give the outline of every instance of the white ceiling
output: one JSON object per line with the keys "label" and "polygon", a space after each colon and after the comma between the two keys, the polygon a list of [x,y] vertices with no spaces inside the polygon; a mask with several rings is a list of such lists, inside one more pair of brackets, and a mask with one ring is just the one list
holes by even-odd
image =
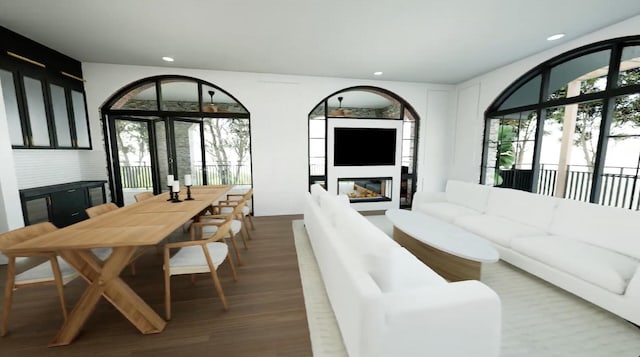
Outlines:
{"label": "white ceiling", "polygon": [[[0,24],[14,31],[84,62],[92,62],[272,73],[454,84],[636,15],[640,14],[639,0],[446,0],[147,0],[0,0]],[[554,42],[545,41],[547,36],[558,32],[568,33],[564,39]],[[160,60],[161,56],[173,56],[177,60],[170,65]],[[373,77],[373,71],[384,71],[381,77]]]}

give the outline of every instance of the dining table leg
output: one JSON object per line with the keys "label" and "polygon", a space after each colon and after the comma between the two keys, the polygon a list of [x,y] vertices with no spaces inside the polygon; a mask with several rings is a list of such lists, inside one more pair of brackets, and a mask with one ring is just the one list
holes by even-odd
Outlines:
{"label": "dining table leg", "polygon": [[60,346],[70,344],[78,334],[102,296],[113,305],[143,334],[149,334],[158,333],[164,330],[167,323],[118,276],[122,272],[136,251],[136,247],[115,247],[108,258],[103,262],[99,259],[89,250],[67,250],[58,252],[66,261],[78,271],[89,284],[58,333],[49,346]]}

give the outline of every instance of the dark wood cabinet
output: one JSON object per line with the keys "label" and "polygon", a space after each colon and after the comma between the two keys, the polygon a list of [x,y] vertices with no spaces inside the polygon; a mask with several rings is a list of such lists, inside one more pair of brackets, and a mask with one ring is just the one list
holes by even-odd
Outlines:
{"label": "dark wood cabinet", "polygon": [[25,225],[33,224],[45,221],[50,221],[59,228],[64,227],[88,218],[85,211],[86,208],[107,202],[106,201],[105,185],[106,181],[81,181],[68,183],[20,190],[20,194]]}

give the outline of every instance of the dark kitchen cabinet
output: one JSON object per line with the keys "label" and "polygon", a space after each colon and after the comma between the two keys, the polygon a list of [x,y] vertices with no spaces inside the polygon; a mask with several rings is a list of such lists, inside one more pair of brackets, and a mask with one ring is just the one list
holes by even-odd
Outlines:
{"label": "dark kitchen cabinet", "polygon": [[106,202],[105,181],[81,181],[75,182],[20,190],[20,194],[25,225],[33,224],[45,221],[49,221],[60,228],[70,225],[88,218],[85,212],[86,208]]}

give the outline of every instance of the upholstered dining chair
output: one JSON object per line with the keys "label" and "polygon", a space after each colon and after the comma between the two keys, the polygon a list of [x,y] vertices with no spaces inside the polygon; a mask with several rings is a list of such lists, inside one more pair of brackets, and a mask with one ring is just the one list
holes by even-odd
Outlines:
{"label": "upholstered dining chair", "polygon": [[[101,215],[118,209],[119,207],[115,203],[110,202],[90,207],[85,210],[90,219]],[[111,254],[112,250],[111,248],[97,248],[91,250],[99,259],[104,260]],[[132,275],[136,275],[135,263],[133,261],[140,255],[135,255],[130,265]]]}
{"label": "upholstered dining chair", "polygon": [[[238,265],[243,265],[235,239],[237,235],[241,236],[245,250],[249,249],[246,236],[248,236],[248,231],[242,220],[243,215],[242,210],[247,202],[241,201],[233,206],[219,205],[212,205],[213,214],[199,216],[194,224],[203,228],[201,228],[204,234],[214,234],[218,230],[220,226],[227,222],[231,223],[228,235],[232,244]],[[223,214],[219,213],[221,208],[228,208],[230,207],[234,208],[229,213]]]}
{"label": "upholstered dining chair", "polygon": [[154,196],[153,192],[147,191],[143,192],[141,192],[137,194],[133,195],[137,203],[138,202],[154,197]]}
{"label": "upholstered dining chair", "polygon": [[106,203],[90,207],[85,210],[85,211],[89,217],[90,218],[96,217],[111,211],[116,210],[119,208],[115,203],[109,202],[110,203]]}
{"label": "upholstered dining chair", "polygon": [[[251,213],[251,208],[249,207],[249,203],[253,195],[253,189],[251,188],[243,193],[231,193],[227,194],[226,199],[218,202],[218,205],[221,206],[227,205],[228,206],[232,206],[244,200],[245,204],[241,213],[243,213],[242,218],[243,223],[247,226],[247,221],[249,221],[252,230],[256,230],[255,229]],[[232,207],[220,207],[220,214],[227,214],[232,211]],[[251,239],[250,234],[247,238]]]}
{"label": "upholstered dining chair", "polygon": [[[67,318],[67,310],[64,297],[63,286],[79,276],[79,273],[54,253],[42,253],[37,255],[20,255],[6,254],[8,259],[7,272],[7,278],[5,284],[2,325],[2,337],[8,333],[8,328],[9,314],[14,291],[21,287],[48,284],[54,284],[56,288],[65,321]],[[53,231],[59,229],[50,222],[42,222],[0,234],[0,249],[8,248],[17,244]],[[16,258],[21,257],[32,257],[35,256],[45,257],[49,260],[26,270],[16,275],[15,273],[16,265]]]}
{"label": "upholstered dining chair", "polygon": [[[229,251],[228,246],[225,241],[225,237],[231,229],[231,221],[226,221],[220,225],[215,233],[207,237],[206,233],[202,231],[203,225],[196,222],[190,228],[190,240],[181,242],[167,243],[164,249],[164,260],[165,294],[165,311],[167,320],[171,320],[171,295],[170,280],[171,276],[176,275],[206,273],[210,273],[216,289],[225,310],[228,310],[228,304],[216,271],[223,262],[227,259],[231,270],[233,280],[237,282],[237,276],[235,267],[229,256]],[[180,248],[180,250],[172,256],[170,256],[170,250]]]}

